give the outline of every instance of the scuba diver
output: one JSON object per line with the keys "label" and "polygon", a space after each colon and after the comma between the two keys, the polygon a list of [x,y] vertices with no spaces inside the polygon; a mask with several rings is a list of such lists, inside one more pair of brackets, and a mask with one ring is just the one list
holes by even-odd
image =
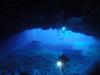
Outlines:
{"label": "scuba diver", "polygon": [[67,70],[66,66],[67,68],[68,64],[69,60],[70,61],[68,57],[64,54],[61,54],[58,58],[58,65],[60,69],[60,71],[62,74],[60,75],[65,75],[65,70]]}
{"label": "scuba diver", "polygon": [[65,63],[69,61],[69,59],[65,54],[61,54],[58,59],[64,63]]}

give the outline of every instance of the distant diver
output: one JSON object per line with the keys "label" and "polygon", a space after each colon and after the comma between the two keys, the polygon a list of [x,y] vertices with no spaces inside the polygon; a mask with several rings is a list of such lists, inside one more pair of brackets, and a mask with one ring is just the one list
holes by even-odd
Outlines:
{"label": "distant diver", "polygon": [[66,67],[68,66],[68,64],[69,60],[70,61],[68,57],[64,54],[62,54],[58,57],[58,61],[61,61],[63,65],[61,67],[61,71],[64,72],[66,68],[67,69]]}
{"label": "distant diver", "polygon": [[59,56],[58,60],[63,61],[61,62],[65,63],[69,61],[69,58],[64,54],[63,54]]}

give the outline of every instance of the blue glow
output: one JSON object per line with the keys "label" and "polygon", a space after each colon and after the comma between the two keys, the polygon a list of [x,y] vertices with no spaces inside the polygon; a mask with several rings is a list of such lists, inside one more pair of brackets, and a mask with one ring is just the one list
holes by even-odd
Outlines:
{"label": "blue glow", "polygon": [[66,29],[66,27],[62,27],[62,30],[65,31]]}
{"label": "blue glow", "polygon": [[[19,63],[23,65],[20,66],[24,66],[26,70],[27,69],[29,70],[28,66],[32,68],[34,70],[33,72],[33,74],[46,75],[46,73],[50,75],[59,75],[59,73],[55,67],[54,68],[55,62],[61,53],[64,51],[67,53],[65,53],[70,59],[70,63],[68,64],[68,68],[67,68],[70,73],[70,74],[74,75],[71,73],[81,73],[78,75],[86,75],[82,72],[85,72],[91,63],[92,60],[90,59],[95,59],[100,57],[100,49],[98,45],[98,49],[96,45],[97,43],[96,39],[91,36],[88,36],[84,34],[78,33],[68,30],[67,31],[65,27],[64,30],[63,28],[64,32],[63,34],[62,30],[54,29],[42,30],[44,29],[39,28],[38,29],[34,29],[28,30],[25,31],[15,35],[8,39],[5,43],[4,50],[6,50],[5,56],[9,55],[10,52],[12,52],[12,54],[19,54],[16,56],[18,65]],[[29,64],[31,63],[29,60],[29,62],[25,59],[32,59],[32,65]],[[6,59],[6,62],[12,62],[8,60],[10,59]],[[57,63],[59,67],[61,64],[61,63]],[[36,44],[37,40],[39,43],[40,44]],[[71,59],[73,56],[75,60]],[[82,57],[82,59],[80,60],[77,59],[81,58]],[[27,63],[29,63],[27,67],[26,66]],[[38,72],[34,72],[36,69],[37,71]],[[83,58],[83,56],[84,56],[86,57]],[[40,73],[43,72],[42,74]],[[80,50],[80,54],[79,52]],[[34,59],[34,63],[33,61]],[[67,73],[65,74],[67,75]],[[56,66],[57,68],[57,65]],[[74,66],[75,65],[77,66]]]}
{"label": "blue glow", "polygon": [[58,61],[57,64],[58,67],[61,67],[63,63],[60,61]]}
{"label": "blue glow", "polygon": [[86,36],[86,35],[80,33],[76,33],[69,30],[65,30],[65,31],[64,35],[63,32],[58,30],[59,29],[50,29],[46,30],[38,29],[34,29],[30,30],[27,30],[10,38],[9,38],[7,43],[6,43],[8,47],[6,47],[7,49],[11,48],[9,49],[14,48],[12,49],[20,48],[25,45],[29,42],[33,41],[31,40],[36,40],[42,42],[40,43],[47,44],[58,45],[63,44],[67,46],[67,45],[71,45],[72,46],[71,48],[78,50],[84,50],[84,48],[88,48],[86,47],[90,46],[96,42],[94,38],[90,36]]}

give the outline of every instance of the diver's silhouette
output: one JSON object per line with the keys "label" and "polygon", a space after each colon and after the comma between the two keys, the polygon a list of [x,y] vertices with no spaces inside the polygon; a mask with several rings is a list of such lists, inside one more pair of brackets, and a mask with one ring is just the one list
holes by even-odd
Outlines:
{"label": "diver's silhouette", "polygon": [[67,69],[68,63],[70,61],[68,57],[64,54],[61,54],[58,59],[59,62],[60,60],[63,64],[63,66],[61,66],[61,71],[63,74],[64,75],[65,70]]}
{"label": "diver's silhouette", "polygon": [[70,60],[69,59],[66,55],[62,54],[63,55],[59,56],[58,60],[64,62],[62,63],[66,63]]}

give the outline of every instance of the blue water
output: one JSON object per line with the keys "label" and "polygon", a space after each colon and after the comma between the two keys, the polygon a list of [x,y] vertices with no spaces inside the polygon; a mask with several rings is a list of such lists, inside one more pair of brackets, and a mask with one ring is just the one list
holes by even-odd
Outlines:
{"label": "blue water", "polygon": [[[56,65],[57,60],[58,58],[62,53],[66,55],[70,60],[68,63],[68,64],[65,69],[65,74],[69,75],[73,75],[77,74],[81,75],[85,75],[89,74],[87,73],[90,69],[95,60],[99,58],[100,56],[100,48],[99,41],[95,40],[97,39],[92,36],[89,36],[84,34],[78,33],[68,30],[56,29],[52,29],[44,30],[40,28],[35,29],[27,30],[26,30],[20,33],[18,33],[9,38],[8,38],[3,47],[5,48],[2,48],[4,52],[1,55],[0,60],[1,65],[3,65],[5,66],[1,66],[0,69],[1,71],[4,70],[8,71],[9,70],[13,71],[17,73],[18,73],[21,71],[30,72],[30,74],[37,75],[60,75],[59,70],[59,69]],[[8,67],[7,69],[7,65],[9,65]],[[5,69],[2,69],[3,68]]]}

